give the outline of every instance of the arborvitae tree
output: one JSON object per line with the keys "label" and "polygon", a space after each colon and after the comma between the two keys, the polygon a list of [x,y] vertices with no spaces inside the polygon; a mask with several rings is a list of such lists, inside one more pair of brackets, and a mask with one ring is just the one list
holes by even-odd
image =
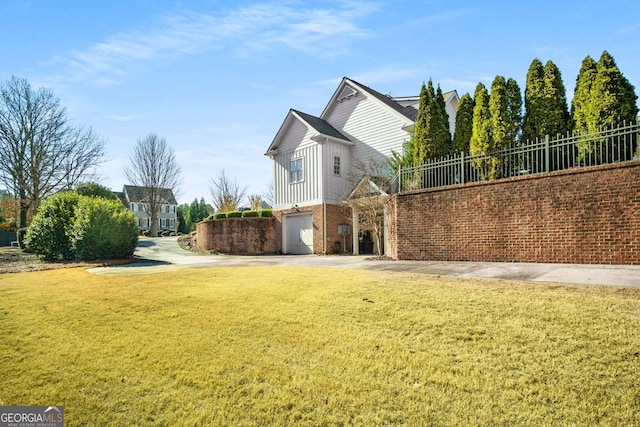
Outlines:
{"label": "arborvitae tree", "polygon": [[541,61],[536,57],[532,62],[529,68],[526,79],[525,97],[524,101],[525,105],[525,111],[523,123],[522,141],[534,141],[536,138],[544,135],[544,131],[541,130],[541,126],[544,120],[544,69]]}
{"label": "arborvitae tree", "polygon": [[506,89],[506,82],[504,76],[496,76],[492,83],[489,99],[489,108],[491,124],[492,145],[490,151],[502,149],[509,147],[511,141],[508,140],[509,123],[508,122],[508,103]]}
{"label": "arborvitae tree", "polygon": [[443,156],[448,153],[451,138],[448,128],[448,122],[442,116],[441,108],[431,80],[430,79],[427,86],[423,85],[421,90],[419,102],[418,115],[414,127],[413,138],[414,148],[413,165],[418,165],[423,163],[427,160]]}
{"label": "arborvitae tree", "polygon": [[448,114],[446,110],[446,103],[440,85],[438,85],[436,93],[436,98],[440,111],[442,119],[443,128],[445,132],[443,138],[446,140],[442,143],[446,143],[447,149],[445,154],[449,152],[451,147],[452,139],[450,129],[449,118]]}
{"label": "arborvitae tree", "polygon": [[[475,155],[488,154],[493,146],[491,131],[491,119],[489,105],[489,95],[484,85],[480,82],[476,88],[474,95],[475,106],[474,107],[472,133],[470,143],[470,154]],[[487,161],[477,161],[473,163],[475,167],[480,169],[480,173],[483,178],[488,178]]]}
{"label": "arborvitae tree", "polygon": [[431,100],[426,86],[423,82],[420,93],[417,118],[414,125],[412,138],[413,144],[413,165],[419,165],[425,162],[427,157],[426,153],[427,149],[428,116]]}
{"label": "arborvitae tree", "polygon": [[456,123],[455,132],[453,140],[453,153],[462,152],[468,155],[469,151],[469,146],[471,138],[473,126],[473,118],[474,102],[470,95],[467,93],[460,98],[456,115]]}
{"label": "arborvitae tree", "polygon": [[625,122],[632,122],[636,120],[638,112],[636,103],[637,99],[633,85],[622,75],[613,58],[608,52],[604,50],[597,64],[597,72],[591,90],[591,102],[587,114],[587,126],[590,131],[595,131],[604,126],[617,126]]}
{"label": "arborvitae tree", "polygon": [[543,133],[538,136],[547,135],[553,136],[562,135],[566,135],[570,127],[569,115],[566,98],[566,94],[560,71],[552,61],[548,61],[545,65],[543,72],[544,76],[544,114],[542,124],[540,131]]}
{"label": "arborvitae tree", "polygon": [[574,132],[582,134],[588,133],[587,116],[591,101],[591,91],[593,83],[597,74],[597,63],[588,55],[583,61],[577,78],[571,108],[572,126]]}
{"label": "arborvitae tree", "polygon": [[515,145],[518,141],[520,136],[522,124],[522,96],[520,88],[515,79],[509,78],[506,83],[507,105],[507,110],[509,126],[507,136],[512,145]]}

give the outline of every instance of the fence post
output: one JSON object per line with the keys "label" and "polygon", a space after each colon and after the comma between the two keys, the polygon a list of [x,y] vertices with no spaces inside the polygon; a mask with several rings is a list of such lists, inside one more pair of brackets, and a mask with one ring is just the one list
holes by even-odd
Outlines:
{"label": "fence post", "polygon": [[460,183],[463,184],[465,183],[465,158],[464,151],[461,151],[460,154],[461,161],[460,162],[461,170],[460,177]]}
{"label": "fence post", "polygon": [[549,146],[549,135],[545,135],[545,172],[549,172],[550,170],[550,165]]}
{"label": "fence post", "polygon": [[397,171],[398,180],[398,184],[397,182],[398,188],[398,193],[401,193],[402,191],[402,167],[399,163],[398,168],[398,173]]}

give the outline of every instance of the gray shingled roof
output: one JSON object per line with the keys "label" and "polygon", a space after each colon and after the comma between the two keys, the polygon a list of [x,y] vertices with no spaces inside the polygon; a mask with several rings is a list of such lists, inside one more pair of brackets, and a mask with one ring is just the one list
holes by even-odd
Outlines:
{"label": "gray shingled roof", "polygon": [[346,78],[350,81],[365,89],[369,93],[385,104],[406,117],[411,120],[415,121],[417,117],[417,110],[413,107],[410,106],[404,107],[395,101],[390,97],[379,92],[352,79]]}
{"label": "gray shingled roof", "polygon": [[[126,193],[129,202],[135,202],[133,203],[143,202],[145,198],[145,191],[146,187],[126,185],[124,187],[124,192]],[[163,200],[168,204],[177,205],[176,199],[171,189],[160,188],[159,193]]]}
{"label": "gray shingled roof", "polygon": [[341,133],[330,124],[324,120],[320,118],[307,114],[297,110],[291,110],[297,114],[311,126],[317,131],[321,134],[344,140],[349,142],[349,139]]}

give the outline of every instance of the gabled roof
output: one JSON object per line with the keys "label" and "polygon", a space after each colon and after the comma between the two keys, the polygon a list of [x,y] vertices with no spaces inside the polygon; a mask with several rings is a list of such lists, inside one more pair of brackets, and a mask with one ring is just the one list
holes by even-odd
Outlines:
{"label": "gabled roof", "polygon": [[320,117],[325,116],[329,109],[338,98],[346,83],[347,84],[367,93],[407,119],[415,121],[417,117],[417,110],[412,106],[402,106],[391,97],[383,94],[373,89],[354,80],[344,77],[341,83],[323,112]]}
{"label": "gabled roof", "polygon": [[[126,195],[129,202],[137,203],[145,201],[146,191],[147,187],[124,185],[124,192]],[[166,204],[178,205],[172,190],[163,188],[158,189],[160,196]]]}
{"label": "gabled roof", "polygon": [[[265,155],[270,155],[276,151],[287,124],[292,118],[298,120],[310,128],[316,131],[320,137],[323,136],[352,145],[353,143],[344,135],[323,119],[311,115],[297,110],[291,109],[288,114],[268,149]],[[317,140],[314,136],[313,140]]]}
{"label": "gabled roof", "polygon": [[322,119],[302,112],[297,110],[290,110],[299,116],[305,122],[319,133],[323,135],[346,141],[350,140],[340,132],[334,128],[331,124]]}
{"label": "gabled roof", "polygon": [[[388,193],[382,188],[389,184],[387,179],[380,177],[371,176],[367,174],[361,178],[347,198],[348,200],[356,198],[363,198],[366,193],[370,196],[388,196]],[[361,192],[360,188],[366,185],[368,187],[366,192]]]}

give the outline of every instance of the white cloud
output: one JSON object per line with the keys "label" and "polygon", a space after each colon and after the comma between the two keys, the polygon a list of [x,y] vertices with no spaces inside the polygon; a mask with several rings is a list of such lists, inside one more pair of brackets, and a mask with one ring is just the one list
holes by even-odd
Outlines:
{"label": "white cloud", "polygon": [[309,8],[302,5],[297,8],[285,5],[263,3],[217,13],[206,13],[194,11],[177,11],[165,14],[149,25],[149,29],[118,33],[83,50],[76,50],[56,56],[51,63],[65,67],[63,81],[90,81],[96,84],[115,84],[141,64],[224,49],[241,56],[247,56],[253,52],[277,49],[283,47],[309,54],[327,57],[347,53],[350,40],[369,36],[368,30],[362,28],[356,23],[377,9],[376,4],[364,1],[345,1],[332,8]]}

